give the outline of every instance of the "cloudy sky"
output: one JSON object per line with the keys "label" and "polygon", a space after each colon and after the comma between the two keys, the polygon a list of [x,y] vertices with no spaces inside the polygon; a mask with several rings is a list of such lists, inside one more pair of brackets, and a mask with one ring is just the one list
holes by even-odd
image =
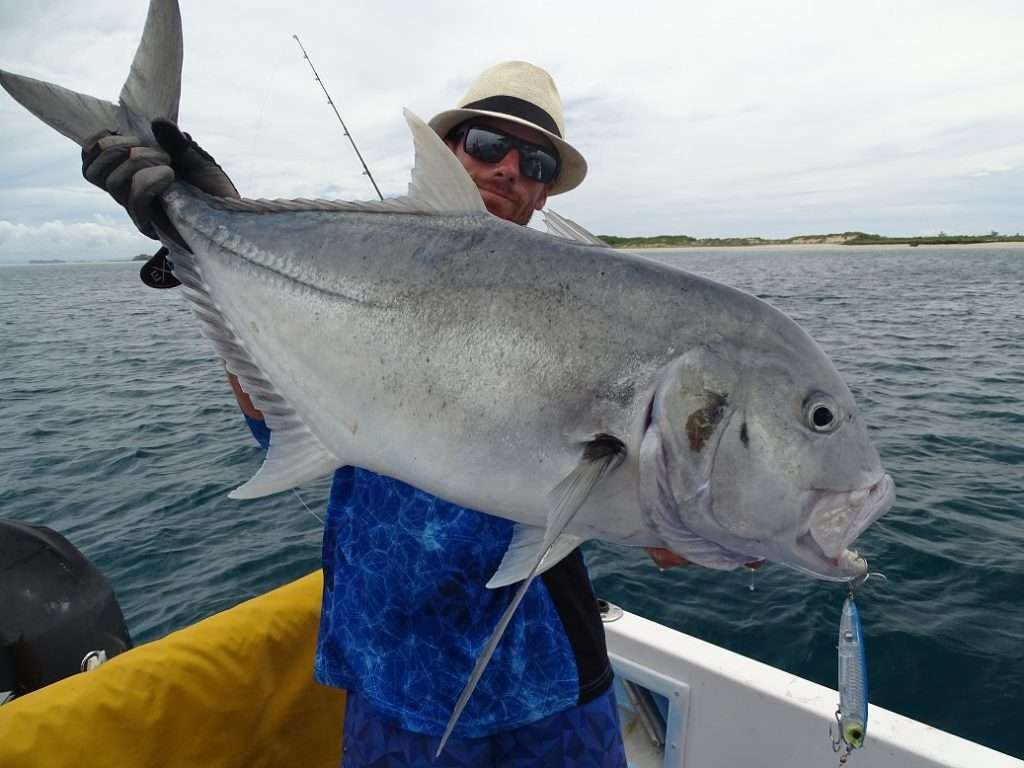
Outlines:
{"label": "cloudy sky", "polygon": [[[856,3],[821,0],[720,0],[716,2],[520,2],[506,4],[417,0],[287,3],[276,0],[182,0],[185,52],[180,122],[226,167],[245,196],[368,199],[374,195],[292,36],[299,34],[385,194],[402,194],[413,158],[401,107],[427,117],[455,103],[478,72],[501,59],[523,58],[551,70],[564,97],[568,139],[587,156],[592,171],[582,187],[552,202],[554,208],[599,234],[789,235],[860,230],[889,234],[1024,232],[1024,6],[1020,0],[864,0]],[[78,147],[38,122],[0,91],[0,262],[42,258],[123,258],[153,247],[135,232],[122,210],[80,177]],[[0,0],[0,67],[115,101],[135,50],[146,13],[145,0]]]}

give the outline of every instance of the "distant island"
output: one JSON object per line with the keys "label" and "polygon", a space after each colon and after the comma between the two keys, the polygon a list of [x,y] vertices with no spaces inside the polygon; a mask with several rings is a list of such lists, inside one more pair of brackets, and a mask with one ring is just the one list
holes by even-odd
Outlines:
{"label": "distant island", "polygon": [[133,257],[129,261],[138,262],[145,262],[152,258],[149,254],[142,253]]}
{"label": "distant island", "polygon": [[64,260],[60,259],[30,259],[28,263],[31,264],[63,264],[68,263]]}
{"label": "distant island", "polygon": [[815,235],[801,235],[783,239],[752,237],[696,238],[685,235],[662,235],[647,237],[622,237],[602,234],[599,239],[616,248],[664,248],[750,246],[775,245],[908,245],[912,247],[920,245],[963,245],[967,244],[1024,242],[1024,235],[1002,235],[996,232],[985,235],[950,235],[942,232],[935,236],[905,237],[890,237],[861,232],[846,232],[837,234]]}

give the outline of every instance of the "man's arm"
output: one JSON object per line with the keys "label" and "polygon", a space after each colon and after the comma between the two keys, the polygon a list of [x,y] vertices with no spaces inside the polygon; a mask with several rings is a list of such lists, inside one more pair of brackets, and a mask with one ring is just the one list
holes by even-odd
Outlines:
{"label": "man's arm", "polygon": [[[222,197],[239,198],[239,194],[231,180],[214,159],[193,140],[168,121],[162,120],[154,122],[154,133],[163,150],[142,147],[139,138],[106,133],[97,137],[82,149],[83,175],[91,183],[107,191],[120,204],[125,207],[136,226],[145,235],[155,238],[156,234],[152,224],[154,208],[160,195],[175,178],[181,179],[208,193]],[[243,414],[250,419],[262,422],[264,417],[240,386],[237,377],[228,373],[228,380]]]}
{"label": "man's arm", "polygon": [[243,391],[236,376],[226,371],[227,378],[247,424],[254,438],[262,448],[269,449],[271,437],[271,431],[265,421],[263,413],[256,408],[249,395]]}
{"label": "man's arm", "polygon": [[89,182],[105,190],[121,205],[125,207],[136,226],[144,235],[156,239],[157,235],[153,225],[153,217],[159,206],[159,196],[176,178],[185,181],[205,192],[218,197],[239,198],[239,193],[227,175],[214,159],[187,134],[182,133],[174,123],[159,118],[152,123],[152,130],[162,149],[143,147],[139,138],[103,132],[82,148],[83,175]]}
{"label": "man's arm", "polygon": [[250,396],[243,391],[237,378],[234,374],[227,372],[228,381],[234,393],[237,402],[244,415],[252,419],[259,421],[264,421],[264,414],[256,408]]}

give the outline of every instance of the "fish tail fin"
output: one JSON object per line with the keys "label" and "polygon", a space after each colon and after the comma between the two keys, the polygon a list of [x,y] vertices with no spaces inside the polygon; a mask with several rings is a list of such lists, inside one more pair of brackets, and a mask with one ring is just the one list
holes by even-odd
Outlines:
{"label": "fish tail fin", "polygon": [[0,70],[0,83],[11,96],[29,111],[48,125],[83,147],[87,140],[105,130],[113,131],[118,128],[117,107],[111,103],[46,82]]}
{"label": "fish tail fin", "polygon": [[42,121],[81,146],[103,131],[114,131],[139,136],[147,145],[156,146],[150,127],[152,120],[162,117],[177,122],[180,97],[182,54],[183,49],[180,13],[177,0],[151,0],[143,33],[127,79],[121,91],[119,105],[36,79],[0,70],[0,83],[14,99]]}

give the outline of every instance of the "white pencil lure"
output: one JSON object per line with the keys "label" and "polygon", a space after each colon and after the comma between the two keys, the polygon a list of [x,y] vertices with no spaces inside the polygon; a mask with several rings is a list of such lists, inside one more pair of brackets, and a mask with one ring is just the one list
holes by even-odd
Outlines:
{"label": "white pencil lure", "polygon": [[836,713],[839,729],[839,738],[834,740],[833,747],[838,752],[845,743],[845,752],[840,759],[840,765],[844,764],[851,751],[862,747],[866,736],[868,701],[867,669],[862,629],[858,610],[851,590],[842,608],[838,644],[838,680],[839,706]]}

